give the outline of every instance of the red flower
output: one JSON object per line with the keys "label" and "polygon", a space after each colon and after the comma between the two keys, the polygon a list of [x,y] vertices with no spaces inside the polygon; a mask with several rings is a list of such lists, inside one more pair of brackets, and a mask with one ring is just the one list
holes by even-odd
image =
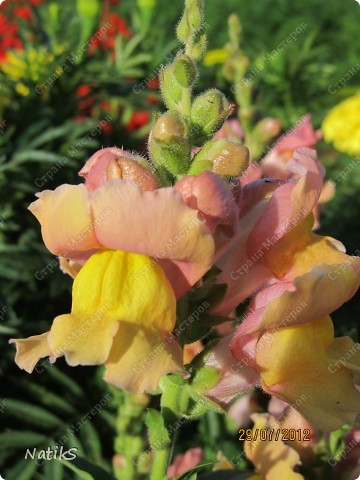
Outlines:
{"label": "red flower", "polygon": [[17,35],[18,29],[18,25],[12,22],[4,15],[0,15],[0,61],[5,59],[7,54],[7,50],[14,49],[21,49],[23,46],[21,39]]}
{"label": "red flower", "polygon": [[155,89],[159,88],[159,82],[158,78],[156,78],[149,80],[147,83],[147,87],[150,89]]}
{"label": "red flower", "polygon": [[79,97],[84,97],[88,95],[91,91],[90,87],[86,85],[80,85],[76,90],[76,95]]}
{"label": "red flower", "polygon": [[129,38],[131,35],[131,31],[130,31],[122,17],[115,13],[111,13],[108,17],[103,19],[104,26],[107,22],[111,26],[102,34],[104,35],[93,36],[89,46],[89,53],[92,53],[97,47],[104,51],[114,50],[115,46],[115,39],[118,34],[125,38]]}
{"label": "red flower", "polygon": [[104,134],[106,135],[110,135],[113,131],[113,127],[112,123],[108,122],[102,125],[100,124],[101,129]]}
{"label": "red flower", "polygon": [[30,22],[32,19],[32,14],[30,10],[27,6],[21,6],[23,7],[18,7],[14,9],[14,14],[15,16],[23,19]]}
{"label": "red flower", "polygon": [[111,28],[113,28],[113,32],[114,34],[118,33],[123,36],[123,37],[128,38],[131,36],[131,32],[122,18],[122,17],[117,14],[113,13],[112,12],[109,16],[110,23],[114,26],[109,29],[111,32]]}
{"label": "red flower", "polygon": [[135,111],[132,116],[126,127],[128,131],[132,131],[140,128],[150,122],[150,115],[148,111],[144,110],[139,110],[141,111]]}

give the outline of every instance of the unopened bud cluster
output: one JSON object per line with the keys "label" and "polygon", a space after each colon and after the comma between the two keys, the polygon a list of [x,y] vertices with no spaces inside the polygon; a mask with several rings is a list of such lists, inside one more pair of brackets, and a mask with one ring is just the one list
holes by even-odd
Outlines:
{"label": "unopened bud cluster", "polygon": [[[204,92],[193,98],[193,88],[198,75],[196,63],[204,54],[206,43],[203,19],[203,0],[186,0],[184,13],[177,27],[177,36],[184,45],[184,50],[179,52],[172,63],[162,69],[160,75],[160,86],[162,95],[168,111],[156,119],[149,137],[149,151],[154,162],[170,181],[187,174],[198,174],[206,170],[210,170],[219,175],[226,177],[240,174],[246,167],[249,160],[248,150],[244,145],[226,140],[212,140],[213,136],[222,125],[231,112],[232,107],[224,95],[218,89],[212,89]],[[194,147],[201,150],[194,156]]]}

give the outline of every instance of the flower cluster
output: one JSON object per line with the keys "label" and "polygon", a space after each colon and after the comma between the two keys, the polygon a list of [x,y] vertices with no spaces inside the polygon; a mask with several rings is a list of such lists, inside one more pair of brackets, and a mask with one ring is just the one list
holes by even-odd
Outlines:
{"label": "flower cluster", "polygon": [[[258,386],[268,393],[292,406],[316,428],[329,432],[358,419],[360,394],[356,387],[359,383],[360,346],[347,337],[334,338],[334,330],[330,314],[353,296],[360,285],[360,259],[346,254],[344,246],[337,240],[313,233],[314,215],[323,191],[324,170],[312,149],[320,135],[311,128],[309,116],[289,135],[282,137],[261,164],[250,161],[249,151],[239,138],[242,126],[225,123],[233,108],[221,92],[213,88],[192,99],[192,89],[197,77],[196,63],[204,54],[206,38],[202,28],[201,9],[189,3],[176,31],[185,48],[160,73],[160,88],[168,110],[155,119],[149,138],[149,158],[114,147],[104,148],[93,155],[78,173],[85,182],[40,192],[29,208],[39,221],[44,242],[49,251],[59,257],[62,270],[74,278],[71,312],[56,317],[49,331],[26,339],[11,340],[17,346],[16,363],[30,373],[40,358],[49,357],[52,362],[63,355],[70,365],[105,365],[105,380],[123,389],[138,393],[160,389],[166,394],[166,385],[202,400],[198,412],[206,405],[227,405],[240,394]],[[207,331],[205,327],[227,322],[245,300],[250,302],[245,316],[235,330],[211,344],[185,368],[191,354],[183,346],[201,340]],[[207,311],[188,320],[186,307],[196,300],[206,300]],[[286,473],[298,464],[298,456],[282,444],[281,453],[288,461]],[[259,125],[259,135],[270,129],[272,137],[279,125],[273,122]],[[258,446],[247,454],[257,464]],[[255,419],[264,429],[270,419]],[[204,377],[196,378],[196,369],[200,364]],[[273,451],[272,445],[265,445],[269,454]],[[162,377],[172,371],[180,374]],[[190,8],[195,9],[189,22]]]}
{"label": "flower cluster", "polygon": [[333,143],[335,148],[350,155],[360,155],[360,123],[359,119],[360,99],[360,93],[356,93],[356,94],[335,106],[328,114],[325,119],[322,126],[326,140]]}

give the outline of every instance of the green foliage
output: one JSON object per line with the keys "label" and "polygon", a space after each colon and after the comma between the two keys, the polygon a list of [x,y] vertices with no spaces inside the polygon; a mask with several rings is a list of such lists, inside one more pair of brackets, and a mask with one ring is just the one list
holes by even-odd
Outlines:
{"label": "green foliage", "polygon": [[92,464],[85,459],[78,457],[71,461],[61,461],[65,466],[78,474],[78,478],[85,480],[97,480],[101,478],[101,480],[115,480],[113,476],[112,476],[105,470],[97,466]]}
{"label": "green foliage", "polygon": [[[89,461],[109,468],[109,458],[103,453],[111,446],[115,423],[114,408],[116,401],[99,377],[94,381],[91,377],[84,382],[80,386],[75,373],[72,377],[53,365],[43,361],[31,378],[22,378],[13,368],[7,372],[4,388],[11,393],[12,397],[2,399],[3,411],[1,422],[4,431],[0,435],[1,448],[0,455],[0,467],[6,478],[17,478],[19,461],[24,458],[27,449],[41,451],[50,448],[54,451],[62,449],[65,451],[75,447],[77,456],[85,456]],[[31,464],[32,468],[26,466],[25,472],[29,471],[27,478],[35,478],[31,476],[36,469],[36,478],[53,478],[48,476],[50,471],[59,476],[63,469],[56,462],[40,459],[36,455],[34,460],[27,459],[27,464]],[[73,478],[72,474],[64,473],[62,478]],[[106,436],[110,437],[108,441],[103,441]]]}

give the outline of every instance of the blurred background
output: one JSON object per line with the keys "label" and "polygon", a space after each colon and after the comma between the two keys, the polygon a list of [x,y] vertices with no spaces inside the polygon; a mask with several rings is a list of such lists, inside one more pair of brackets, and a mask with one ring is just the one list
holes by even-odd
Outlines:
{"label": "blurred background", "polygon": [[[114,146],[144,152],[154,112],[163,110],[158,88],[157,74],[161,64],[167,64],[178,47],[174,29],[183,8],[182,0],[8,0],[0,6],[0,336],[2,351],[0,362],[1,388],[0,413],[0,473],[8,480],[79,478],[57,462],[44,462],[43,466],[23,459],[26,448],[59,444],[65,435],[64,445],[78,447],[78,454],[110,471],[113,464],[120,470],[124,458],[134,457],[147,448],[142,418],[148,398],[131,398],[103,383],[101,368],[69,368],[62,359],[50,368],[44,361],[31,376],[15,367],[13,346],[8,345],[8,338],[25,337],[48,330],[53,317],[70,310],[72,279],[61,272],[57,260],[43,246],[38,222],[27,210],[37,191],[54,188],[63,183],[79,183],[77,173],[92,153],[101,147]],[[245,0],[206,0],[208,53],[202,62],[197,90],[218,87],[236,104],[232,78],[224,67],[227,60],[225,45],[229,41],[228,16],[235,12],[241,21],[240,53],[251,64],[247,71],[253,71],[251,94],[254,107],[261,116],[278,118],[284,133],[298,122],[302,115],[311,113],[313,127],[318,130],[331,109],[340,102],[356,94],[360,87],[360,45],[358,41],[360,6],[355,0],[306,0],[302,3],[279,0],[249,2]],[[350,254],[360,254],[359,214],[360,210],[360,154],[345,148],[341,151],[323,139],[317,145],[319,157],[326,169],[326,178],[336,184],[336,195],[322,207],[319,232],[341,239]],[[184,429],[179,442],[181,451],[206,443],[205,450],[208,457],[216,454],[219,445],[228,456],[235,456],[239,448],[234,428],[210,414],[199,421],[196,435]],[[349,334],[358,341],[356,327],[360,312],[359,301],[354,298],[334,315],[337,334]],[[146,478],[148,458],[144,458],[125,476],[117,472],[118,478]],[[81,420],[98,403],[102,406],[95,416]],[[293,42],[281,43],[294,31],[299,32]],[[276,55],[265,56],[276,49]]]}

